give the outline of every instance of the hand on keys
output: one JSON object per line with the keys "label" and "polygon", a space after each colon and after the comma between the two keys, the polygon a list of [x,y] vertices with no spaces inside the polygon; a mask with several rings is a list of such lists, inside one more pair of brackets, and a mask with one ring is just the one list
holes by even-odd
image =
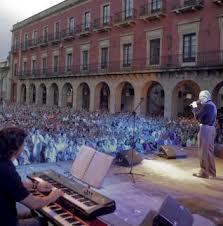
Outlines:
{"label": "hand on keys", "polygon": [[55,202],[58,198],[64,195],[64,192],[62,190],[55,188],[53,188],[50,194],[50,198],[51,202]]}

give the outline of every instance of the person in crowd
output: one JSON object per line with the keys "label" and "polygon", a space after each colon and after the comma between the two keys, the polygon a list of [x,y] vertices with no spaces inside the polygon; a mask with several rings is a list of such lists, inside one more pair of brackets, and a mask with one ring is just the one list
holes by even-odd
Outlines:
{"label": "person in crowd", "polygon": [[[0,188],[0,226],[27,226],[40,225],[39,220],[34,218],[17,220],[16,202],[19,202],[25,205],[31,209],[37,209],[46,206],[51,203],[56,201],[59,197],[63,195],[62,191],[57,189],[53,190],[50,184],[46,183],[34,183],[30,181],[22,181],[13,164],[13,161],[19,157],[23,151],[24,147],[24,142],[27,135],[24,130],[17,128],[14,127],[10,128],[5,128],[0,131],[0,181],[2,182]],[[42,197],[35,196],[29,191],[36,190],[34,189],[44,192],[50,192],[48,196]]]}
{"label": "person in crowd", "polygon": [[[82,145],[87,145],[99,151],[114,155],[118,151],[126,150],[132,148],[133,125],[133,121],[128,113],[119,113],[113,114],[81,111],[82,112],[75,112],[71,109],[67,108],[63,108],[43,106],[29,106],[21,104],[10,104],[5,106],[4,110],[5,114],[0,120],[1,127],[10,126],[18,126],[26,131],[28,135],[25,142],[25,151],[19,160],[19,164],[25,164],[43,162],[52,162],[64,160],[70,160],[74,159],[78,151]],[[143,153],[151,153],[159,151],[160,146],[164,144],[187,145],[191,146],[190,139],[195,140],[199,129],[199,123],[194,119],[189,119],[181,118],[174,120],[169,120],[159,117],[142,117],[136,116],[135,136],[136,146],[136,151]],[[218,142],[223,142],[223,136],[217,136]],[[73,140],[73,148],[70,148],[71,142]]]}

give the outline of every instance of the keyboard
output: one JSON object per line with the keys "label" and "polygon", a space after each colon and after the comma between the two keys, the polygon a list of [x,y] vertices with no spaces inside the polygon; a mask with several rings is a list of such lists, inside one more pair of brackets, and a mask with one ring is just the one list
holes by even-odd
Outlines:
{"label": "keyboard", "polygon": [[[44,182],[44,181],[49,183],[55,188],[61,189],[64,193],[64,196],[60,198],[54,203],[41,209],[51,216],[62,222],[66,216],[67,221],[74,221],[71,225],[86,225],[81,223],[78,224],[79,219],[77,216],[77,219],[70,217],[70,214],[78,216],[82,219],[91,219],[107,214],[111,213],[115,211],[116,207],[115,201],[89,188],[85,185],[80,182],[72,180],[68,178],[53,171],[45,171],[41,172],[37,172],[27,176],[33,181]],[[34,191],[33,194],[41,196],[48,195]],[[62,226],[63,225],[68,225],[63,222]]]}

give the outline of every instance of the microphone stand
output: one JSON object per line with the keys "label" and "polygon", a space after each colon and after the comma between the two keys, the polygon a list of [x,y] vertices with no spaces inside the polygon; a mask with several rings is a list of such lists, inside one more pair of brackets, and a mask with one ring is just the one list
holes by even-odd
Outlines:
{"label": "microphone stand", "polygon": [[133,136],[132,140],[133,139],[131,147],[131,165],[130,170],[129,172],[119,173],[115,173],[115,175],[127,174],[131,175],[132,179],[132,182],[135,183],[135,180],[134,175],[142,176],[146,176],[143,174],[135,173],[131,172],[133,171],[133,153],[135,146],[136,143],[135,138],[135,130],[136,114],[137,116],[136,110],[140,107],[144,100],[144,98],[141,98],[140,102],[138,104],[132,112],[133,118]]}

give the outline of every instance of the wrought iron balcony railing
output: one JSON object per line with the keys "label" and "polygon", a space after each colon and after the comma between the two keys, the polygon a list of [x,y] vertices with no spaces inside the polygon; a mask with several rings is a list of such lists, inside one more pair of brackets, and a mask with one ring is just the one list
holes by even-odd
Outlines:
{"label": "wrought iron balcony railing", "polygon": [[48,40],[49,42],[48,37],[49,36],[40,36],[38,42],[39,46],[44,47],[48,45]]}
{"label": "wrought iron balcony railing", "polygon": [[62,38],[65,40],[71,40],[75,38],[75,34],[76,34],[75,28],[66,28],[68,29],[64,29],[62,32]]}
{"label": "wrought iron balcony railing", "polygon": [[124,72],[132,72],[136,71],[138,72],[142,71],[155,70],[165,70],[172,69],[170,70],[179,69],[187,69],[191,70],[201,68],[211,68],[211,67],[223,69],[223,51],[214,52],[198,53],[194,59],[188,60],[184,60],[183,55],[175,55],[161,56],[158,63],[157,61],[155,65],[151,65],[151,59],[145,59],[147,58],[142,59],[132,60],[125,65],[122,61],[117,61],[107,62],[103,64],[101,63],[97,63],[81,65],[74,65],[63,67],[52,68],[48,68],[29,71],[22,71],[17,74],[22,78],[33,77],[39,77],[72,76],[76,76],[92,74],[100,74]]}
{"label": "wrought iron balcony railing", "polygon": [[27,51],[29,48],[29,42],[27,41],[22,43],[21,44],[21,50],[23,51]]}
{"label": "wrought iron balcony railing", "polygon": [[137,18],[137,13],[136,9],[132,8],[131,8],[127,10],[126,10],[116,13],[115,12],[114,19],[114,23],[117,24],[121,24],[119,25],[125,24],[129,24],[134,23],[136,18]]}
{"label": "wrought iron balcony railing", "polygon": [[156,1],[152,1],[148,4],[143,5],[140,7],[140,11],[139,14],[141,18],[146,19],[157,19],[161,17],[159,16],[164,16],[166,12],[166,1],[164,0],[154,0]]}
{"label": "wrought iron balcony railing", "polygon": [[60,42],[61,40],[61,33],[59,32],[55,32],[51,34],[49,34],[48,38],[50,43],[51,42],[52,44],[56,44]]}
{"label": "wrought iron balcony railing", "polygon": [[174,0],[172,9],[173,7],[174,12],[179,13],[190,11],[198,10],[203,8],[204,6],[204,0],[184,0],[182,4],[181,1],[175,0]]}
{"label": "wrought iron balcony railing", "polygon": [[29,48],[32,49],[36,48],[38,46],[38,42],[37,39],[33,39],[29,40]]}
{"label": "wrought iron balcony railing", "polygon": [[112,25],[112,17],[108,16],[109,17],[104,17],[95,19],[93,25],[93,30],[96,31],[101,31],[101,32],[105,31],[109,31],[111,29]]}
{"label": "wrought iron balcony railing", "polygon": [[11,49],[12,53],[17,53],[19,50],[19,45],[13,45]]}
{"label": "wrought iron balcony railing", "polygon": [[78,25],[76,28],[76,33],[80,36],[89,36],[91,34],[92,30],[92,24],[90,23],[85,23]]}

